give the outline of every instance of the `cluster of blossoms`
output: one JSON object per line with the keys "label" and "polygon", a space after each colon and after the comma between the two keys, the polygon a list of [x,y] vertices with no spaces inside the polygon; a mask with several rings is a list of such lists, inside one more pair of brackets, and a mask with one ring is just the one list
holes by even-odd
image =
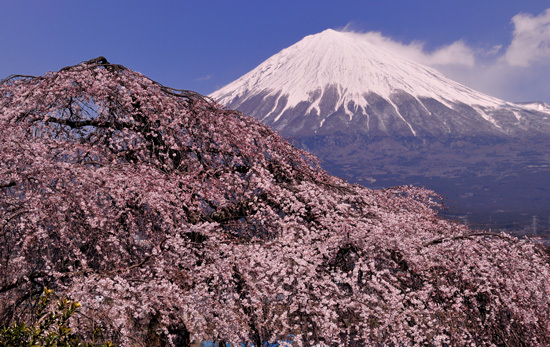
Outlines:
{"label": "cluster of blossoms", "polygon": [[100,58],[38,77],[14,76],[0,83],[0,321],[2,325],[31,316],[30,302],[47,287],[82,304],[80,314],[72,318],[75,333],[85,335],[99,325],[110,340],[124,346],[187,345],[194,341],[252,342],[256,345],[293,338],[293,345],[386,345],[391,346],[550,345],[550,269],[547,257],[534,244],[504,235],[472,231],[463,226],[437,217],[438,197],[423,188],[401,187],[377,191],[350,184],[323,171],[313,156],[297,149],[253,118],[222,108],[196,93],[168,88],[124,67]]}

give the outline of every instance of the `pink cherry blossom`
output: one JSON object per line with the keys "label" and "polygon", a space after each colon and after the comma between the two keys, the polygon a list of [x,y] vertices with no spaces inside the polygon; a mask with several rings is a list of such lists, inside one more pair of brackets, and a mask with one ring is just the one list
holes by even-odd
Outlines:
{"label": "pink cherry blossom", "polygon": [[547,255],[533,243],[497,233],[475,231],[438,217],[439,199],[432,191],[409,186],[373,191],[326,174],[313,156],[296,148],[258,121],[241,113],[221,108],[209,99],[189,91],[169,88],[102,57],[38,77],[13,76],[0,83],[0,321],[2,325],[31,318],[33,300],[46,287],[83,304],[72,325],[75,332],[84,335],[101,326],[105,337],[123,346],[188,345],[194,340],[261,343],[292,340],[294,345],[429,346],[550,345],[550,269]]}

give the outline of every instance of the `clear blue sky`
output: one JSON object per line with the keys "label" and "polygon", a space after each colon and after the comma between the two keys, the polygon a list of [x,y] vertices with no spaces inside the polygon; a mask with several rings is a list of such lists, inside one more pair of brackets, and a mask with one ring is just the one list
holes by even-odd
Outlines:
{"label": "clear blue sky", "polygon": [[[322,0],[234,1],[100,0],[0,0],[0,79],[12,74],[27,74],[38,75],[102,55],[114,63],[122,64],[171,87],[192,90],[207,94],[239,77],[282,49],[295,43],[305,36],[323,31],[328,28],[339,29],[346,28],[363,32],[380,32],[383,37],[421,51],[426,61],[439,50],[447,60],[438,63],[445,74],[483,91],[514,101],[539,100],[550,102],[550,28],[550,24],[543,15],[550,4],[549,0],[378,0],[328,1]],[[519,26],[522,22],[524,31],[530,31],[529,23],[535,23],[539,42],[533,43],[538,51],[508,69],[502,62],[513,40],[524,38],[524,43],[532,39],[529,35],[520,37]],[[444,48],[454,44],[458,51],[445,54]],[[515,52],[527,52],[520,44]],[[459,57],[465,58],[460,62],[448,61]]]}

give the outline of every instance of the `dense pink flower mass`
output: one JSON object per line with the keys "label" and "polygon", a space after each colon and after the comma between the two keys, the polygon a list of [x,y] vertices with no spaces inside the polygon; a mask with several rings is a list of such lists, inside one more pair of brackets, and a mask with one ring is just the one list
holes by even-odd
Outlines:
{"label": "dense pink flower mass", "polygon": [[108,337],[123,346],[182,345],[205,340],[260,343],[293,339],[293,345],[421,346],[550,346],[550,270],[546,256],[533,244],[504,235],[470,231],[465,227],[437,217],[438,198],[425,189],[404,187],[375,191],[349,184],[322,171],[313,157],[295,148],[261,123],[236,111],[226,110],[195,93],[168,88],[124,67],[99,58],[38,77],[12,76],[0,84],[0,325],[27,318],[30,303],[45,286],[82,303],[81,312],[72,323],[76,333],[85,334],[100,326]]}

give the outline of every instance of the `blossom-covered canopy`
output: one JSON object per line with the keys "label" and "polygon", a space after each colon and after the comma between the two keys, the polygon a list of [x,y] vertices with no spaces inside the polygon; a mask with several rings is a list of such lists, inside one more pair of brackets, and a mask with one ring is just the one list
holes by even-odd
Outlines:
{"label": "blossom-covered canopy", "polygon": [[47,287],[82,303],[80,313],[72,324],[75,333],[85,335],[101,326],[106,337],[124,346],[187,345],[196,340],[261,343],[292,340],[294,345],[453,345],[550,345],[550,272],[547,258],[534,244],[499,234],[473,231],[437,216],[438,199],[431,191],[407,186],[373,191],[324,173],[313,156],[297,149],[274,132],[251,117],[221,107],[196,93],[169,88],[101,57],[42,76],[11,76],[0,83],[0,325],[29,318],[32,309],[28,304]]}

